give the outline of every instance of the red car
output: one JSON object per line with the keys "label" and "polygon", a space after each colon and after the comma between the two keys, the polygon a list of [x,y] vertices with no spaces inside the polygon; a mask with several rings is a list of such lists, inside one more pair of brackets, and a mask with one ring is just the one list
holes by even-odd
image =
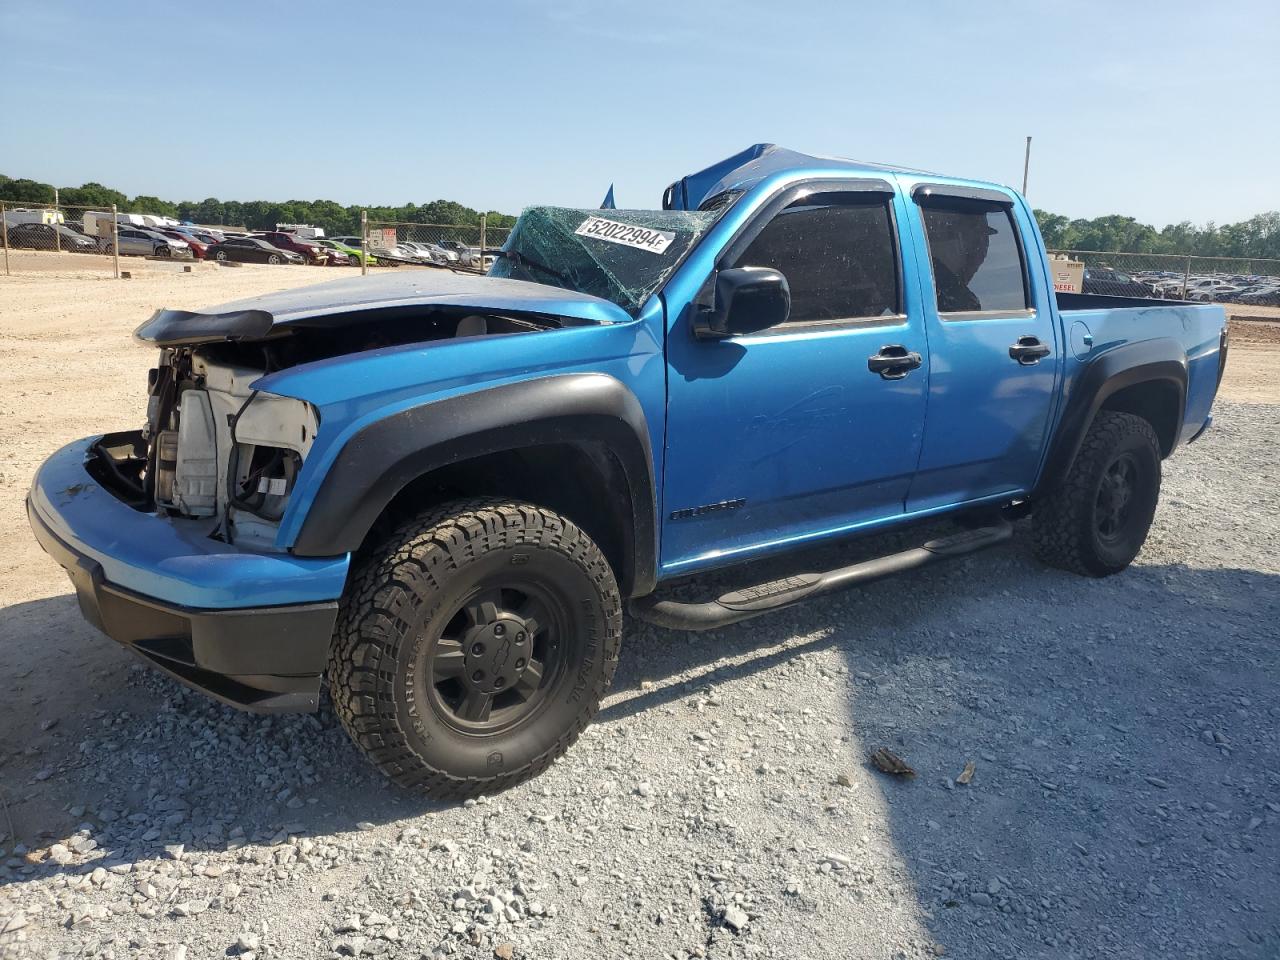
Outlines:
{"label": "red car", "polygon": [[309,265],[325,265],[329,259],[329,251],[318,245],[301,238],[292,233],[276,231],[255,233],[255,236],[282,250],[287,250],[302,256]]}
{"label": "red car", "polygon": [[205,241],[201,240],[190,234],[171,229],[161,229],[156,231],[172,239],[183,241],[188,244],[192,252],[193,257],[197,259],[205,259],[209,244]]}

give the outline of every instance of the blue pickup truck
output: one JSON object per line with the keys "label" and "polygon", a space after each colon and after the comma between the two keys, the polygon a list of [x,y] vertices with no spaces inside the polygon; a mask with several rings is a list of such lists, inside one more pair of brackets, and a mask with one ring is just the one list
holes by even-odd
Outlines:
{"label": "blue pickup truck", "polygon": [[[137,339],[158,349],[143,429],[86,438],[55,453],[38,469],[27,505],[38,541],[68,571],[87,620],[170,674],[236,706],[259,711],[314,710],[327,680],[335,710],[357,745],[396,782],[449,798],[497,790],[538,773],[569,746],[596,711],[618,663],[624,613],[675,629],[713,629],[822,594],[1003,542],[1028,514],[1035,551],[1047,563],[1096,578],[1122,571],[1141,549],[1158,502],[1162,459],[1206,430],[1226,359],[1227,327],[1221,306],[1056,293],[1041,237],[1025,200],[1004,186],[756,146],[670,185],[659,211],[527,209],[486,277],[429,269],[344,280],[193,312],[161,310],[136,330]],[[663,598],[657,588],[673,579],[829,541],[947,518],[956,530],[911,549],[837,569],[800,573],[694,603]]]}

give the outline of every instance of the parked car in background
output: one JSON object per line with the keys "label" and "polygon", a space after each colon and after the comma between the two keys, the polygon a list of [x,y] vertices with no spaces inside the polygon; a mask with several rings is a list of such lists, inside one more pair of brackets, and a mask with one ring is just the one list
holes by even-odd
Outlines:
{"label": "parked car in background", "polygon": [[192,237],[206,246],[223,241],[226,237],[218,231],[197,229],[186,225],[172,228],[174,230],[186,237]]}
{"label": "parked car in background", "polygon": [[95,241],[62,224],[55,225],[33,222],[29,222],[8,226],[7,231],[8,245],[18,248],[54,251],[59,249],[70,252],[98,252],[99,248]]}
{"label": "parked car in background", "polygon": [[332,266],[350,266],[357,263],[349,254],[319,243],[327,257],[327,265]]}
{"label": "parked car in background", "polygon": [[1250,305],[1271,306],[1280,306],[1280,284],[1266,284],[1250,290],[1242,291],[1237,298],[1237,302]]}
{"label": "parked car in background", "polygon": [[328,260],[328,251],[311,239],[304,239],[293,233],[282,231],[265,231],[255,235],[277,249],[290,251],[302,257],[304,261],[313,265],[325,265]]}
{"label": "parked car in background", "polygon": [[434,243],[425,244],[437,258],[439,262],[446,263],[457,263],[461,261],[457,251],[449,249]]}
{"label": "parked car in background", "polygon": [[313,225],[303,224],[277,223],[275,227],[275,231],[289,233],[306,240],[318,240],[325,238],[325,231],[321,228]]}
{"label": "parked car in background", "polygon": [[405,240],[398,245],[415,256],[413,257],[426,263],[439,264],[448,263],[448,258],[442,259],[431,249],[431,245],[421,242]]}
{"label": "parked car in background", "polygon": [[86,233],[81,224],[72,222],[64,225],[81,237],[89,240],[94,246],[96,252],[107,254],[112,253],[113,245],[109,237],[103,238]]}
{"label": "parked car in background", "polygon": [[460,241],[451,239],[442,239],[438,245],[445,249],[452,251],[457,255],[460,261],[469,253],[471,248],[468,247]]}
{"label": "parked car in background", "polygon": [[156,231],[137,228],[120,226],[118,230],[119,252],[126,255],[152,256],[180,258],[192,256],[192,250],[187,242],[171,238]]}
{"label": "parked car in background", "polygon": [[[333,238],[324,238],[311,241],[335,253],[347,257],[347,263],[359,264],[367,257],[359,247],[349,245]],[[369,265],[376,265],[376,258],[368,256]]]}
{"label": "parked car in background", "polygon": [[[416,262],[417,254],[407,248],[403,248],[398,244],[394,247],[388,247],[374,243],[369,244],[370,263],[374,262],[373,257],[377,257],[383,266],[395,266],[403,262]],[[354,236],[344,236],[333,239],[357,249],[364,249],[362,238]]]}
{"label": "parked car in background", "polygon": [[1129,275],[1108,267],[1086,268],[1083,277],[1082,292],[1086,294],[1145,298],[1150,296],[1150,288],[1139,282]]}
{"label": "parked car in background", "polygon": [[1240,291],[1241,287],[1224,278],[1193,278],[1187,285],[1186,299],[1198,302],[1211,302],[1220,301]]}
{"label": "parked car in background", "polygon": [[204,259],[209,244],[195,238],[178,230],[170,228],[164,228],[156,231],[167,237],[184,242],[189,246],[193,257],[197,259]]}
{"label": "parked car in background", "polygon": [[1183,277],[1162,274],[1143,277],[1142,282],[1151,292],[1149,296],[1162,298],[1162,300],[1181,300],[1183,296]]}
{"label": "parked car in background", "polygon": [[307,262],[301,255],[292,251],[278,248],[258,237],[241,237],[226,240],[209,248],[207,252],[207,258],[221,262],[230,261],[275,264],[291,263],[302,264]]}

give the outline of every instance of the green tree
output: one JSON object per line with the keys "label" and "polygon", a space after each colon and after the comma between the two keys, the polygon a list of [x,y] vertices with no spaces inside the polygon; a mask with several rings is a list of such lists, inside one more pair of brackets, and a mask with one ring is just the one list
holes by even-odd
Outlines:
{"label": "green tree", "polygon": [[145,195],[139,195],[128,203],[127,212],[150,214],[177,218],[179,211],[178,205],[170,201],[165,201],[153,196]]}
{"label": "green tree", "polygon": [[52,185],[24,178],[12,179],[6,179],[0,186],[0,200],[25,203],[50,204],[54,202],[55,191]]}
{"label": "green tree", "polygon": [[1033,212],[1042,234],[1046,246],[1052,249],[1068,247],[1067,235],[1070,223],[1070,219],[1063,215],[1050,213],[1036,208]]}
{"label": "green tree", "polygon": [[129,201],[125,194],[96,182],[88,182],[79,187],[65,187],[60,190],[60,202],[75,206],[96,207],[100,209],[109,209],[113,203],[122,211],[127,210]]}

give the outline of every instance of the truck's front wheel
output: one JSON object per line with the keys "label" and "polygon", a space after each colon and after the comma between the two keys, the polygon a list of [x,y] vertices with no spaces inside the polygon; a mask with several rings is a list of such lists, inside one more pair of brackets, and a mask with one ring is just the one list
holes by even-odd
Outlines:
{"label": "truck's front wheel", "polygon": [[620,648],[621,600],[611,568],[599,548],[574,524],[550,510],[514,501],[472,500],[447,503],[400,527],[384,545],[365,558],[353,577],[336,629],[329,673],[334,708],[354,741],[375,765],[397,782],[441,798],[460,798],[504,789],[540,772],[571,745],[594,715],[614,673]]}
{"label": "truck's front wheel", "polygon": [[1035,555],[1050,565],[1093,577],[1109,576],[1126,568],[1140,551],[1152,523],[1161,485],[1161,460],[1159,442],[1149,422],[1135,415],[1111,411],[1099,411],[1064,481],[1055,492],[1035,507],[1032,517]]}

